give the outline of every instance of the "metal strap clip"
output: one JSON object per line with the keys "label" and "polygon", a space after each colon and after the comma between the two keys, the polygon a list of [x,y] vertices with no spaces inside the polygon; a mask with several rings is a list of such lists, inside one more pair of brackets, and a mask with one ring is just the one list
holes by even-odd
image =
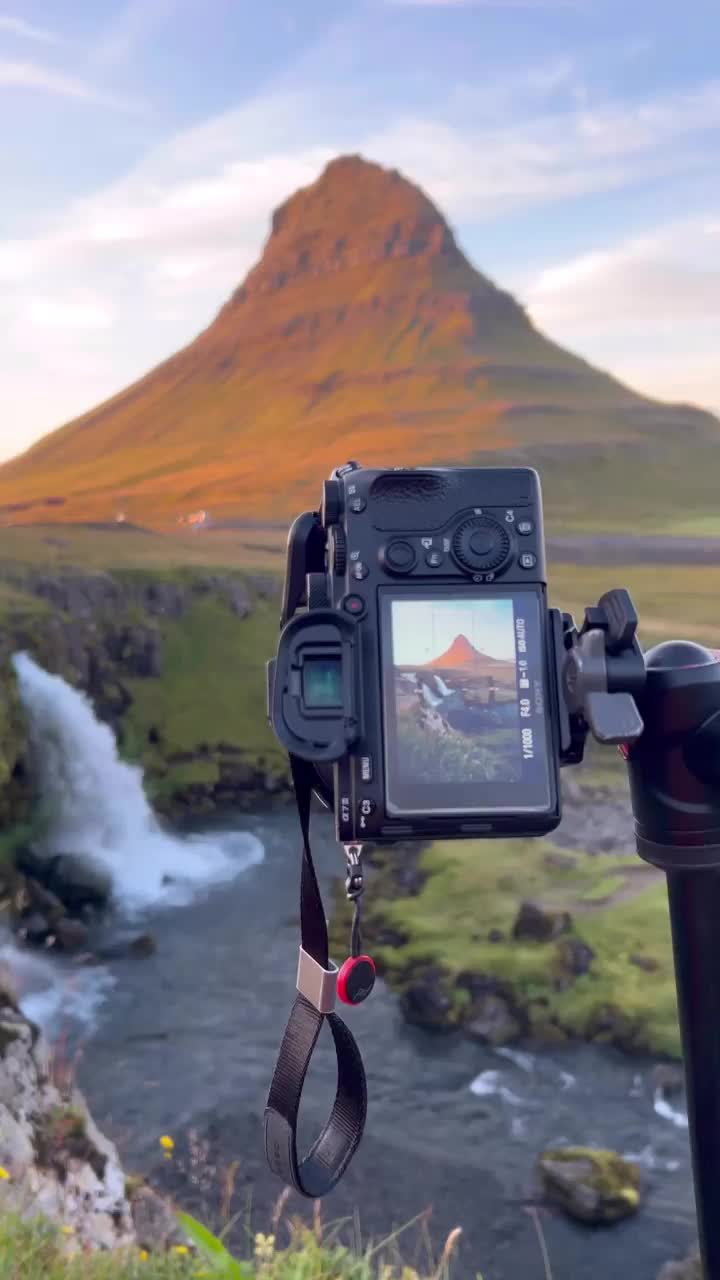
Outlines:
{"label": "metal strap clip", "polygon": [[335,1007],[338,969],[331,960],[329,969],[325,969],[308,953],[300,947],[296,986],[298,991],[322,1014],[332,1013]]}

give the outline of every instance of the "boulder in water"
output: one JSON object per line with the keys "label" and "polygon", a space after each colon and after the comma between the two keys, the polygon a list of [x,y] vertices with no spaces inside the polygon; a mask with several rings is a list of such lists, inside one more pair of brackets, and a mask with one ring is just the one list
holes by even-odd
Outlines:
{"label": "boulder in water", "polygon": [[157,951],[157,943],[152,934],[148,933],[143,934],[116,938],[104,945],[95,949],[95,955],[98,960],[103,961],[125,958],[129,956],[140,957],[150,956]]}
{"label": "boulder in water", "polygon": [[654,1089],[661,1092],[665,1097],[672,1097],[681,1094],[685,1088],[685,1074],[682,1065],[671,1063],[662,1063],[655,1067],[652,1074],[652,1080]]}
{"label": "boulder in water", "polygon": [[81,950],[87,946],[88,934],[88,927],[80,920],[66,917],[58,921],[53,931],[54,945],[57,949],[68,952],[73,952]]}
{"label": "boulder in water", "polygon": [[63,853],[51,858],[48,870],[47,882],[52,890],[70,908],[80,908],[86,904],[97,906],[106,906],[112,895],[112,879],[109,872],[87,855],[68,853]]}
{"label": "boulder in water", "polygon": [[699,1253],[696,1251],[683,1261],[666,1263],[658,1275],[658,1280],[703,1280],[703,1272]]}
{"label": "boulder in water", "polygon": [[582,1148],[561,1148],[544,1152],[538,1160],[538,1167],[544,1191],[550,1201],[558,1205],[572,1218],[588,1224],[612,1224],[637,1212],[640,1204],[640,1172],[638,1166],[611,1151]]}

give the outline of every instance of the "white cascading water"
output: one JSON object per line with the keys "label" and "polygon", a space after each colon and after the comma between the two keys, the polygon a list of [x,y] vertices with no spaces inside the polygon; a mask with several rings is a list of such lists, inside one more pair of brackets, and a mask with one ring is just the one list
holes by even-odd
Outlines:
{"label": "white cascading water", "polygon": [[177,906],[187,904],[198,891],[211,883],[230,879],[263,859],[263,845],[253,834],[242,832],[219,832],[211,836],[177,837],[163,830],[145,796],[141,769],[121,761],[112,729],[97,719],[88,698],[61,678],[45,671],[26,654],[16,654],[13,659],[20,695],[28,716],[41,802],[51,817],[43,854],[70,853],[87,855],[111,873],[116,906],[128,915],[162,904]]}

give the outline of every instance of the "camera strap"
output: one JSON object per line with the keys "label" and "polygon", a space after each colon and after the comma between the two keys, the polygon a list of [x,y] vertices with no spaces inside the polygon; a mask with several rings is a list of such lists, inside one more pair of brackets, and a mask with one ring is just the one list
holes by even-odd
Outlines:
{"label": "camera strap", "polygon": [[[354,892],[351,872],[348,877],[348,897],[356,897],[352,945],[353,958],[340,971],[330,963],[327,924],[309,842],[311,799],[315,775],[311,764],[291,755],[290,762],[303,841],[301,879],[301,943],[297,982],[298,991],[280,1047],[265,1112],[265,1150],[270,1169],[304,1196],[315,1199],[326,1195],[341,1178],[358,1147],[365,1127],[367,1103],[366,1080],[361,1054],[352,1033],[334,1009],[336,995],[342,991],[340,980],[348,965],[366,963],[373,969],[371,978],[349,1003],[357,1003],[368,993],[374,979],[374,967],[368,957],[360,957],[359,907],[362,879],[358,869]],[[303,1085],[319,1035],[326,1020],[332,1034],[337,1060],[337,1090],[328,1122],[306,1156],[300,1161],[297,1150],[297,1124]]]}

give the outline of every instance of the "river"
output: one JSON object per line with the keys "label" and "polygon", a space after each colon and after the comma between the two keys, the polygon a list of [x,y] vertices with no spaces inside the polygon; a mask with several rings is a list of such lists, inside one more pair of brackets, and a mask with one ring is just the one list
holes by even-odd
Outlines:
{"label": "river", "polygon": [[[458,1274],[497,1280],[544,1275],[534,1226],[523,1206],[534,1198],[533,1157],[546,1145],[569,1142],[612,1147],[640,1160],[645,1172],[647,1203],[638,1218],[610,1229],[589,1231],[548,1212],[541,1216],[556,1279],[597,1280],[632,1263],[635,1280],[654,1280],[663,1261],[685,1252],[694,1237],[687,1137],[680,1109],[656,1114],[650,1066],[590,1046],[539,1054],[487,1049],[463,1038],[424,1032],[403,1023],[394,998],[381,983],[364,1006],[347,1014],[364,1053],[369,1080],[370,1110],[364,1145],[340,1188],[324,1202],[328,1221],[358,1213],[363,1238],[383,1236],[432,1205],[431,1232],[436,1245],[455,1224],[464,1227]],[[247,823],[264,847],[264,860],[243,870],[235,881],[213,887],[187,907],[147,912],[144,922],[159,942],[154,957],[116,962],[111,969],[116,984],[101,1007],[84,1048],[78,1075],[96,1118],[118,1143],[128,1168],[148,1173],[199,1211],[212,1214],[219,1202],[217,1180],[191,1169],[187,1133],[209,1168],[221,1169],[237,1159],[236,1209],[252,1198],[254,1230],[265,1229],[281,1185],[265,1170],[261,1146],[261,1115],[280,1037],[292,998],[297,949],[297,834],[292,814]],[[307,1086],[306,1127],[321,1119],[334,1086],[334,1055],[326,1045]],[[340,869],[337,848],[326,826],[314,842],[324,884]],[[172,1163],[161,1160],[157,1137],[170,1133],[179,1145]],[[407,1232],[406,1253],[413,1255],[421,1238],[418,1227]],[[290,1211],[304,1206],[295,1196]]]}

